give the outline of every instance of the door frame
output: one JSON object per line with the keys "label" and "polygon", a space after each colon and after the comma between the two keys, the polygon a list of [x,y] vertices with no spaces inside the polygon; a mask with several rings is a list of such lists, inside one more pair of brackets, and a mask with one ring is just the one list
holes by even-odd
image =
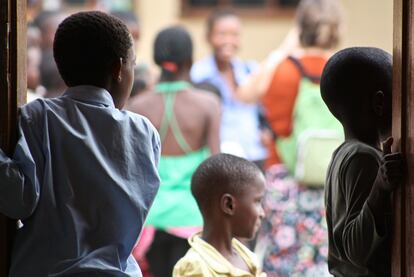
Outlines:
{"label": "door frame", "polygon": [[[25,103],[27,88],[27,83],[26,62],[27,58],[26,21],[26,0],[0,0],[0,147],[9,155],[11,155],[17,139],[17,121],[18,107]],[[8,271],[10,263],[10,256],[13,238],[14,237],[16,222],[0,214],[0,276],[8,276]]]}

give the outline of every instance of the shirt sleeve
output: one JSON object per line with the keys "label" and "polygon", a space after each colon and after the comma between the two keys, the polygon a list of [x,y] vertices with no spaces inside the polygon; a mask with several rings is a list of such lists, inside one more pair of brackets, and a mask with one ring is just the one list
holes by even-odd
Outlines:
{"label": "shirt sleeve", "polygon": [[152,141],[154,157],[155,164],[158,168],[159,159],[160,161],[161,149],[161,144],[159,135],[156,129],[154,127],[154,131]]}
{"label": "shirt sleeve", "polygon": [[[345,225],[342,237],[343,248],[348,259],[354,264],[358,266],[365,266],[374,251],[387,234],[380,234],[377,229],[373,214],[367,202],[368,197],[370,193],[377,175],[379,165],[376,157],[368,153],[362,153],[352,157],[346,167],[342,175],[345,181],[343,191],[345,195]],[[384,203],[385,206],[390,203]]]}
{"label": "shirt sleeve", "polygon": [[198,64],[199,63],[193,64],[190,71],[190,78],[192,82],[196,84],[202,82],[204,78],[202,74],[200,74],[200,68]]}
{"label": "shirt sleeve", "polygon": [[35,209],[37,205],[39,197],[39,185],[36,176],[36,166],[28,146],[26,138],[22,128],[22,123],[20,120],[19,127],[19,132],[20,138],[16,147],[14,156],[12,160],[3,153],[0,149],[0,212],[11,218],[18,219],[24,219],[31,215]]}

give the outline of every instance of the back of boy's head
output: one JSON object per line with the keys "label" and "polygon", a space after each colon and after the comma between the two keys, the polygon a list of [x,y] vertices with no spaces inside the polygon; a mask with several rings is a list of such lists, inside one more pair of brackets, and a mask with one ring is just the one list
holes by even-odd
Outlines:
{"label": "back of boy's head", "polygon": [[102,12],[93,11],[89,12],[82,12],[74,14],[66,18],[59,26],[55,36],[54,45],[54,57],[59,71],[67,86],[88,85],[95,85],[100,86],[107,80],[111,73],[112,66],[121,58],[125,61],[127,58],[129,49],[132,47],[132,41],[128,30],[125,24],[120,20]]}
{"label": "back of boy's head", "polygon": [[247,187],[253,183],[261,172],[259,168],[253,163],[242,158],[229,154],[220,153],[222,154],[213,155],[202,163],[200,165],[192,176],[191,189],[193,195],[197,202],[201,212],[204,216],[208,214],[209,208],[215,200],[218,200],[225,192],[234,195],[240,195]]}
{"label": "back of boy's head", "polygon": [[157,34],[154,44],[154,53],[153,57],[156,64],[161,67],[163,74],[174,74],[185,65],[191,66],[193,53],[193,45],[191,37],[187,30],[182,27],[175,26],[164,29]]}
{"label": "back of boy's head", "polygon": [[392,85],[392,56],[383,50],[371,47],[354,47],[347,48],[338,52],[330,58],[325,67],[322,74],[320,87],[321,93],[323,99],[334,116],[338,118],[341,122],[358,118],[362,112],[367,111],[370,107],[374,93],[381,91],[384,93],[385,101],[391,102]]}

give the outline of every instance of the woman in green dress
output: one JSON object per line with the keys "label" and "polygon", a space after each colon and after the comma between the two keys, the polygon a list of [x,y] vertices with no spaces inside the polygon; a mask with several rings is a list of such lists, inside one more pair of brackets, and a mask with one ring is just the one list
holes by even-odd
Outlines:
{"label": "woman in green dress", "polygon": [[220,106],[219,99],[213,94],[195,89],[189,82],[189,73],[192,63],[192,41],[188,32],[180,27],[171,27],[163,30],[157,35],[154,45],[154,60],[161,70],[161,75],[159,81],[155,87],[155,92],[142,95],[129,105],[130,110],[146,116],[159,131],[162,144],[162,152],[159,164],[159,172],[161,179],[161,185],[147,220],[147,225],[156,228],[154,239],[147,254],[151,272],[154,277],[159,277],[171,276],[173,266],[186,252],[188,248],[187,238],[202,227],[202,218],[190,189],[191,176],[199,164],[211,154],[219,153],[219,136]]}

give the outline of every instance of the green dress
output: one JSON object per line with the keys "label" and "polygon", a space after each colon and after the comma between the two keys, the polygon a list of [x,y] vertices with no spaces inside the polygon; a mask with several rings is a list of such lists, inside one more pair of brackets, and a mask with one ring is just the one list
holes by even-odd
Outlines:
{"label": "green dress", "polygon": [[204,147],[198,150],[193,151],[186,141],[180,130],[173,111],[175,97],[177,92],[191,87],[190,83],[179,81],[181,82],[167,82],[158,84],[155,89],[157,93],[162,93],[165,105],[160,131],[161,143],[165,138],[169,127],[185,154],[178,156],[161,156],[159,164],[159,173],[161,180],[161,185],[149,213],[146,224],[156,227],[158,229],[166,229],[176,227],[197,227],[203,224],[202,218],[196,202],[191,193],[191,179],[192,175],[196,169],[210,154],[208,148]]}

